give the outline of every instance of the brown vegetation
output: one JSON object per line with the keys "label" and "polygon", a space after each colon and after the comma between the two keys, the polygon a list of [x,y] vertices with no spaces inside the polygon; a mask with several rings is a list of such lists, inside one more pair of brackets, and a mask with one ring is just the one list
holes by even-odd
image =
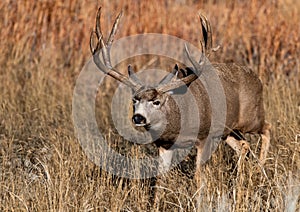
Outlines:
{"label": "brown vegetation", "polygon": [[[199,21],[196,13],[200,11],[207,15],[212,24],[214,43],[223,46],[214,56],[213,61],[234,61],[248,66],[257,72],[264,83],[265,104],[267,119],[273,126],[270,152],[263,171],[259,166],[255,157],[258,153],[257,145],[259,138],[255,136],[248,136],[252,141],[251,152],[238,173],[235,168],[238,160],[228,146],[222,143],[204,168],[205,183],[202,188],[196,188],[195,183],[190,176],[194,170],[189,165],[176,168],[164,177],[165,184],[158,188],[162,195],[160,205],[161,209],[191,211],[195,209],[195,196],[200,189],[202,193],[201,207],[206,209],[246,211],[272,210],[282,211],[288,208],[300,210],[300,100],[299,96],[300,44],[300,4],[297,0],[251,1],[201,1],[197,4],[190,0],[172,2],[155,0],[150,3],[146,1],[112,1],[104,0],[99,2],[70,0],[64,1],[0,1],[0,35],[1,39],[0,72],[0,211],[24,210],[37,211],[95,210],[130,211],[148,210],[149,204],[149,180],[128,180],[114,177],[89,161],[81,149],[74,132],[72,120],[72,96],[76,79],[85,63],[90,58],[89,45],[89,38],[98,6],[103,5],[103,27],[108,29],[117,12],[124,8],[124,16],[117,37],[150,32],[165,33],[177,36],[199,46]],[[105,96],[104,104],[97,104],[97,115],[104,118],[99,119],[99,126],[108,124],[109,102],[115,84],[111,81],[99,89],[99,96]],[[145,150],[143,146],[132,146],[124,154],[135,155],[138,151],[142,154],[153,154],[151,148]],[[107,137],[113,145],[126,142],[112,131],[106,129]],[[134,64],[137,68],[144,66],[149,58],[141,57],[138,63]]]}

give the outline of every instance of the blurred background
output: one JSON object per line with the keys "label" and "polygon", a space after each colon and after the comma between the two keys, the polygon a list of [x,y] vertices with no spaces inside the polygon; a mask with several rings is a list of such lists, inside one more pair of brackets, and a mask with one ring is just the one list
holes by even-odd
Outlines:
{"label": "blurred background", "polygon": [[[157,0],[149,1],[126,0],[114,1],[77,0],[53,1],[48,0],[30,1],[2,0],[0,4],[0,169],[0,211],[29,210],[51,210],[55,211],[78,210],[137,211],[148,210],[150,194],[150,181],[131,181],[116,178],[105,172],[88,160],[82,151],[74,133],[72,118],[72,95],[76,80],[82,68],[91,56],[89,49],[89,39],[98,7],[102,5],[102,24],[104,33],[108,33],[117,14],[123,9],[124,13],[116,38],[142,33],[160,33],[169,34],[184,39],[198,47],[201,36],[198,12],[205,14],[211,22],[214,46],[222,46],[211,58],[211,62],[236,62],[250,67],[258,74],[264,85],[265,104],[267,120],[272,124],[272,144],[268,159],[263,172],[252,153],[244,164],[242,173],[238,173],[235,168],[238,159],[226,145],[222,144],[208,164],[204,167],[205,184],[201,201],[203,209],[219,210],[224,209],[240,211],[276,210],[299,209],[300,183],[300,100],[299,96],[300,42],[300,2],[296,0],[288,0],[248,1],[244,0],[232,1],[207,0],[195,1],[190,0],[164,1]],[[163,195],[160,206],[161,210],[191,211],[195,209],[195,195],[199,190],[188,173],[192,173],[194,168],[188,167],[186,172],[179,168],[165,177],[165,184],[160,191]],[[99,126],[108,126],[110,101],[116,86],[114,80],[108,80],[104,87],[99,89],[98,100],[101,96],[102,103],[97,103],[96,111],[100,118]],[[117,134],[106,127],[106,138],[118,148],[118,144],[124,142]],[[149,149],[145,150],[139,146],[130,146],[129,155],[148,154]],[[138,69],[149,61],[149,57],[142,57],[134,64]],[[255,155],[258,151],[259,137],[255,137],[251,147]]]}

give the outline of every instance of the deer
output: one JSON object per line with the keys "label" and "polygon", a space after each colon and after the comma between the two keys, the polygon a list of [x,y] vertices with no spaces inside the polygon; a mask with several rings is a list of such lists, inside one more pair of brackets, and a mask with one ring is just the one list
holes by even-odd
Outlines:
{"label": "deer", "polygon": [[[132,123],[135,128],[139,130],[145,130],[154,136],[159,135],[157,139],[153,141],[157,147],[159,155],[161,159],[159,166],[160,170],[165,170],[170,167],[173,153],[175,148],[184,148],[190,145],[194,145],[197,149],[196,164],[196,173],[201,171],[201,166],[205,161],[203,158],[205,144],[209,142],[213,142],[213,139],[208,139],[209,129],[211,125],[212,113],[209,97],[201,80],[199,80],[199,76],[206,71],[207,66],[205,65],[211,52],[218,50],[212,47],[212,32],[210,23],[204,15],[199,14],[202,31],[201,49],[202,55],[199,62],[191,56],[187,47],[185,47],[186,55],[193,66],[182,69],[176,64],[174,68],[170,73],[166,75],[156,87],[144,85],[137,77],[132,67],[128,65],[128,76],[123,74],[112,66],[110,58],[110,51],[122,14],[122,10],[115,20],[108,39],[105,41],[100,27],[101,7],[97,11],[95,28],[92,32],[90,38],[90,50],[97,69],[132,89],[132,106],[133,108]],[[233,63],[211,63],[219,77],[225,93],[226,106],[225,128],[214,137],[223,140],[239,154],[245,154],[250,147],[243,135],[247,133],[259,134],[261,137],[261,149],[259,160],[261,164],[265,163],[267,154],[270,144],[270,130],[271,126],[265,119],[265,112],[263,102],[263,87],[262,83],[256,74],[251,70],[245,66],[238,65]],[[199,116],[201,121],[197,130],[197,135],[194,140],[184,139],[181,141],[175,141],[180,129],[180,121],[182,114],[179,114],[179,109],[173,97],[182,95],[178,90],[184,86],[195,98],[195,103],[197,107],[199,114],[191,114],[194,116]],[[93,43],[96,37],[97,43]],[[165,118],[161,119],[163,113]]]}

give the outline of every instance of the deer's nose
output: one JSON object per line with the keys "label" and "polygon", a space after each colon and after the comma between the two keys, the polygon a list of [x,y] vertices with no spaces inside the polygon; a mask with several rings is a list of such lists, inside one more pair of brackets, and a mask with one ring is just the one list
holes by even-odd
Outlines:
{"label": "deer's nose", "polygon": [[137,125],[146,124],[146,118],[143,116],[139,114],[135,114],[132,118],[133,123]]}

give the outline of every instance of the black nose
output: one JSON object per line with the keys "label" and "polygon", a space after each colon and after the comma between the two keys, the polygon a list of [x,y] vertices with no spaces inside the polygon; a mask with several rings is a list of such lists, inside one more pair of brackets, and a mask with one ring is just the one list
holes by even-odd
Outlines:
{"label": "black nose", "polygon": [[139,114],[135,114],[132,118],[133,123],[136,124],[146,124],[146,118],[143,116]]}

